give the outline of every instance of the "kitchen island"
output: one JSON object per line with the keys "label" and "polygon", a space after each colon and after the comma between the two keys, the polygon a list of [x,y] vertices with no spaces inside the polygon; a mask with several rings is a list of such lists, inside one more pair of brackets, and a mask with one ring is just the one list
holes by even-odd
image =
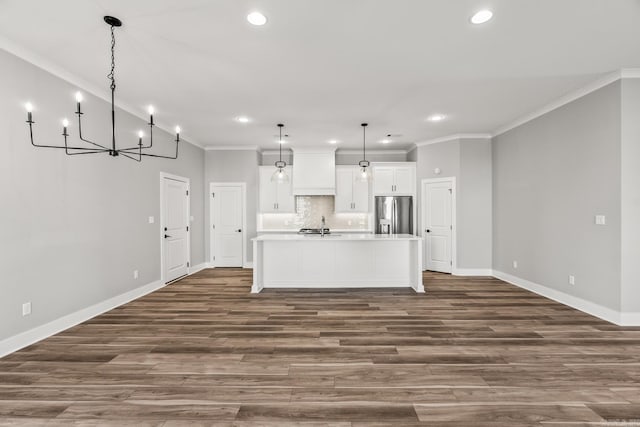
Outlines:
{"label": "kitchen island", "polygon": [[252,292],[256,293],[265,288],[350,288],[411,287],[417,292],[424,292],[422,277],[422,243],[420,238],[409,234],[386,235],[345,233],[324,235],[272,234],[259,236],[253,239],[253,281]]}

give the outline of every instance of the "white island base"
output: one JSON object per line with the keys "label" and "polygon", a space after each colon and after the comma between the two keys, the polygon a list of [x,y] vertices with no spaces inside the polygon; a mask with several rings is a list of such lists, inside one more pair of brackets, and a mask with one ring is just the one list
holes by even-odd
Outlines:
{"label": "white island base", "polygon": [[328,235],[324,237],[317,235],[272,234],[260,236],[253,240],[253,279],[252,292],[256,293],[265,288],[394,288],[412,287],[416,292],[424,292],[422,277],[422,247],[420,238],[412,235],[390,235],[356,234]]}

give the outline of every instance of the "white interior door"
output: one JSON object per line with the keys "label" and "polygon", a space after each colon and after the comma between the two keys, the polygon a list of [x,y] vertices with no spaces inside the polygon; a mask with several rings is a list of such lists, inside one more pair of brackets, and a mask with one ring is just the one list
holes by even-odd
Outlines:
{"label": "white interior door", "polygon": [[211,247],[212,262],[215,267],[243,267],[244,230],[243,225],[243,189],[241,184],[211,184]]}
{"label": "white interior door", "polygon": [[424,189],[423,199],[424,219],[423,227],[425,232],[423,234],[425,242],[425,266],[427,270],[449,273],[452,273],[452,213],[453,191],[451,181],[427,183]]}
{"label": "white interior door", "polygon": [[188,236],[189,214],[189,182],[162,176],[163,195],[162,217],[163,237],[162,241],[163,267],[163,276],[165,283],[171,281],[188,274],[189,262],[189,240]]}

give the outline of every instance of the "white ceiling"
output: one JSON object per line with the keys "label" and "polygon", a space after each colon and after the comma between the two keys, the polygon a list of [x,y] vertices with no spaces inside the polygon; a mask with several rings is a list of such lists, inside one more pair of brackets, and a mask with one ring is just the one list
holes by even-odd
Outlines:
{"label": "white ceiling", "polygon": [[[156,119],[167,126],[180,123],[184,137],[204,146],[255,146],[274,150],[278,122],[284,122],[293,147],[326,144],[327,139],[340,139],[339,148],[360,148],[362,140],[360,122],[369,121],[367,144],[370,149],[405,149],[413,143],[459,133],[489,133],[615,69],[640,67],[640,0],[165,0],[0,0],[0,35],[7,50],[68,73],[78,80],[106,91],[109,62],[109,33],[101,17],[107,13],[121,18],[125,25],[117,31],[117,96],[122,105],[144,114],[145,105],[153,103],[157,111]],[[493,9],[494,19],[480,27],[469,24],[470,15],[482,8]],[[247,13],[258,9],[269,18],[265,27],[254,27],[246,21]],[[449,115],[445,122],[431,123],[425,119],[434,112]],[[378,143],[387,133],[403,135],[387,146]],[[237,123],[234,119],[243,114],[254,120],[248,124]]]}

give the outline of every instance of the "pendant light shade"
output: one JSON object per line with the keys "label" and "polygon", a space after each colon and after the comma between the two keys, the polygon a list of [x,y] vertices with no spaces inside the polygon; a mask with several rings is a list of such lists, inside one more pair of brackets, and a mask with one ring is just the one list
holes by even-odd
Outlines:
{"label": "pendant light shade", "polygon": [[371,179],[370,162],[366,158],[366,128],[368,125],[366,122],[361,124],[363,131],[363,159],[359,163],[360,169],[357,177],[358,181],[363,182],[367,182]]}
{"label": "pendant light shade", "polygon": [[271,177],[271,182],[275,182],[278,184],[286,183],[289,182],[289,177],[285,169],[286,167],[286,162],[282,160],[282,146],[283,142],[282,137],[282,128],[285,126],[282,124],[278,124],[279,130],[279,160],[275,162],[276,169]]}

